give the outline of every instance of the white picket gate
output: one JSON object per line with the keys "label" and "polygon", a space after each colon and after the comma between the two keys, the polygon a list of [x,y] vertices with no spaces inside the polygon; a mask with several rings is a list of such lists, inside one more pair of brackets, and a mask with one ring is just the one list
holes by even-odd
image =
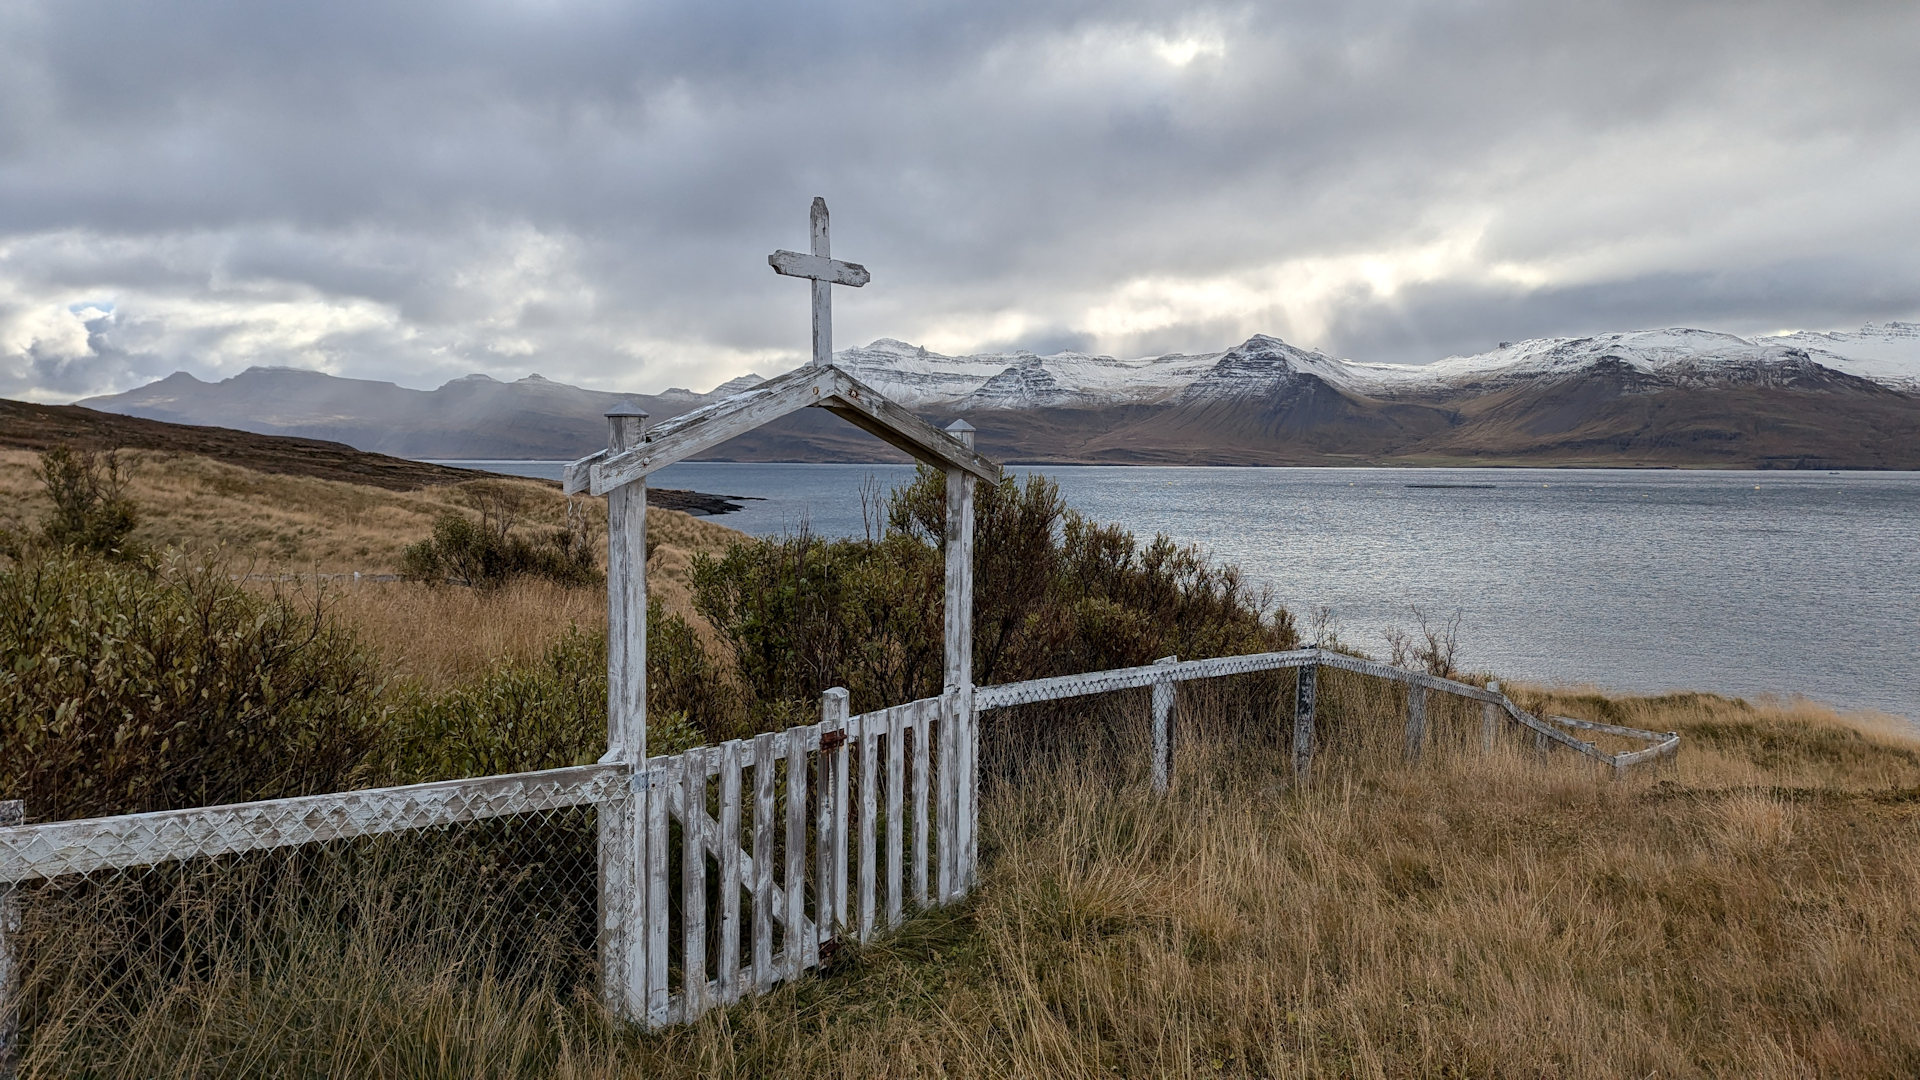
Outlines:
{"label": "white picket gate", "polygon": [[634,786],[646,827],[644,903],[645,1007],[643,1014],[651,1024],[679,1023],[814,969],[842,940],[867,940],[918,909],[964,897],[975,877],[972,725],[950,722],[949,699],[931,698],[848,717],[844,689],[824,694],[821,722],[647,760]]}

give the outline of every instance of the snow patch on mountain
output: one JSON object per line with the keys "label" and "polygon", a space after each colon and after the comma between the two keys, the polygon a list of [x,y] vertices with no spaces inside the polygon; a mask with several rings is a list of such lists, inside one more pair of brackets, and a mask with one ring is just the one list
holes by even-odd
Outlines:
{"label": "snow patch on mountain", "polygon": [[1817,361],[1843,371],[1912,392],[1920,391],[1920,323],[1890,322],[1883,324],[1870,324],[1855,332],[1817,332],[1805,331],[1757,338],[1759,343],[1778,343],[1806,349]]}
{"label": "snow patch on mountain", "polygon": [[[1752,339],[1684,327],[1585,336],[1532,339],[1421,365],[1373,363],[1339,359],[1262,334],[1221,352],[1125,358],[1071,352],[1042,356],[1027,351],[949,356],[890,338],[836,353],[836,363],[856,378],[910,407],[960,411],[1098,407],[1269,395],[1309,374],[1350,393],[1387,396],[1492,386],[1535,379],[1565,377],[1608,364],[1621,364],[1671,384],[1710,385],[1792,380],[1809,362],[1909,392],[1920,392],[1920,324],[1895,322],[1846,333],[1803,332]],[[758,382],[753,376],[717,387],[708,397],[721,397]]]}

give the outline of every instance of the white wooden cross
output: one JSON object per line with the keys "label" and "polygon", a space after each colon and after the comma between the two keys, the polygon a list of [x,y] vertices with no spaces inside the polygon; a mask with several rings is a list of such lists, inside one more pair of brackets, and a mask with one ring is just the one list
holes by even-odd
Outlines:
{"label": "white wooden cross", "polygon": [[811,255],[777,249],[767,260],[778,274],[812,279],[812,365],[824,367],[832,362],[831,303],[830,287],[834,284],[861,287],[870,281],[870,274],[863,265],[831,259],[830,252],[828,209],[823,198],[817,197],[813,200],[810,214],[811,236]]}

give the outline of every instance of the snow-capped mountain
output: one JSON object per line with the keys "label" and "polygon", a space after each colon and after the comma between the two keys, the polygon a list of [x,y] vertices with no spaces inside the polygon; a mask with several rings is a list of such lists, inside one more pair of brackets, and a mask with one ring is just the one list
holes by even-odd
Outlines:
{"label": "snow-capped mountain", "polygon": [[1674,385],[1737,385],[1801,378],[1810,363],[1905,391],[1920,390],[1920,324],[1894,322],[1849,333],[1804,332],[1750,339],[1723,333],[1684,328],[1533,339],[1422,365],[1397,365],[1338,359],[1261,334],[1222,352],[1123,359],[1072,352],[1043,356],[1026,352],[948,356],[889,338],[836,354],[836,363],[861,380],[908,405],[967,411],[1079,408],[1261,395],[1306,373],[1350,393],[1393,397],[1569,376],[1604,365],[1620,366]]}
{"label": "snow-capped mountain", "polygon": [[[1015,460],[1234,464],[1501,463],[1716,465],[1774,468],[1920,468],[1920,325],[1891,323],[1846,333],[1799,332],[1751,339],[1685,328],[1537,339],[1417,366],[1355,362],[1259,334],[1220,352],[1127,358],[1071,353],[998,352],[951,357],[888,338],[837,354],[836,362],[857,378],[940,423],[964,413],[975,425],[985,451]],[[585,390],[533,376],[507,383],[475,375],[426,391],[299,370],[256,368],[213,384],[180,373],[131,392],[81,403],[94,408],[180,423],[220,425],[337,441],[386,453],[433,458],[575,457],[605,443],[605,410],[631,400],[661,420],[736,393],[762,381],[749,374],[702,393],[678,388],[644,396]],[[723,460],[869,460],[888,451],[836,418],[809,410],[716,449]]]}
{"label": "snow-capped mountain", "polygon": [[1759,338],[1756,343],[1777,343],[1806,349],[1819,362],[1846,372],[1902,389],[1920,392],[1920,323],[1890,322],[1885,324],[1870,324],[1857,332],[1822,333],[1805,331]]}

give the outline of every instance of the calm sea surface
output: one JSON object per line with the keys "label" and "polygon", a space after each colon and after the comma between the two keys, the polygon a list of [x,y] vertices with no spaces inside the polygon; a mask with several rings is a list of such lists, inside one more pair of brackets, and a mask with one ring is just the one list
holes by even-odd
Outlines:
{"label": "calm sea surface", "polygon": [[[1600,470],[1433,470],[1048,466],[1036,469],[1056,479],[1071,507],[1146,535],[1161,531],[1239,565],[1300,617],[1328,606],[1343,640],[1380,652],[1384,627],[1412,625],[1414,605],[1438,619],[1460,612],[1463,664],[1514,678],[1593,684],[1619,690],[1703,689],[1738,695],[1801,693],[1840,705],[1876,708],[1920,721],[1920,473],[1815,473]],[[758,497],[746,510],[717,519],[749,533],[770,534],[805,525],[822,535],[862,535],[862,484],[898,485],[913,473],[905,466],[685,463],[656,474],[656,485]],[[560,462],[449,462],[557,478]]]}

